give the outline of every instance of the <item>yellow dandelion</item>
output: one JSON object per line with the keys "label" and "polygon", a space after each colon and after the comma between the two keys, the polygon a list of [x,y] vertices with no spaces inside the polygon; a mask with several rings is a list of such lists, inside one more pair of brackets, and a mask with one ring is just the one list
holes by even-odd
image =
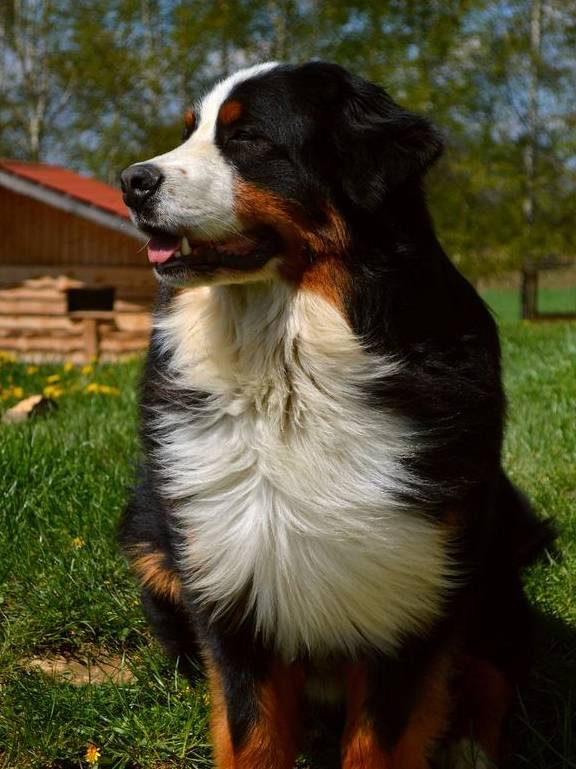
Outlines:
{"label": "yellow dandelion", "polygon": [[94,743],[89,742],[86,747],[85,760],[92,766],[98,763],[101,753],[98,747]]}
{"label": "yellow dandelion", "polygon": [[46,380],[49,383],[54,383],[59,381],[60,379],[60,375],[58,374],[54,374],[49,376],[48,376]]}
{"label": "yellow dandelion", "polygon": [[81,537],[74,537],[71,542],[74,547],[78,549],[80,549],[84,547],[86,543],[85,544],[85,540]]}
{"label": "yellow dandelion", "polygon": [[13,385],[11,385],[6,388],[0,390],[2,400],[8,400],[13,398],[18,399],[22,399],[24,392],[22,387]]}
{"label": "yellow dandelion", "polygon": [[86,375],[93,373],[93,366],[91,365],[84,365],[81,369],[81,374]]}
{"label": "yellow dandelion", "polygon": [[74,369],[74,365],[70,362],[65,362],[63,366],[63,371],[66,373],[68,373]]}
{"label": "yellow dandelion", "polygon": [[0,363],[12,363],[16,362],[16,358],[14,354],[9,352],[9,351],[4,350],[0,350]]}
{"label": "yellow dandelion", "polygon": [[120,394],[120,390],[118,388],[111,386],[106,385],[102,385],[101,390],[102,394],[110,395],[113,396],[117,396]]}
{"label": "yellow dandelion", "polygon": [[116,396],[120,393],[119,389],[108,385],[93,382],[88,384],[83,391],[87,394],[99,394]]}
{"label": "yellow dandelion", "polygon": [[48,398],[57,398],[61,397],[64,393],[64,389],[62,387],[55,385],[48,385],[43,388],[43,395]]}
{"label": "yellow dandelion", "polygon": [[38,369],[38,367],[33,365],[31,365],[26,368],[26,374],[31,375],[37,373]]}

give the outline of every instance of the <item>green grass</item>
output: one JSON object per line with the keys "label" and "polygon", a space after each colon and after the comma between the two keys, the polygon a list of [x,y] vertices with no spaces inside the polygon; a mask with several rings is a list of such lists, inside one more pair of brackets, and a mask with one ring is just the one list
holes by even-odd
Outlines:
{"label": "green grass", "polygon": [[[0,496],[2,500],[0,552],[0,614],[2,625],[0,645],[0,767],[80,767],[89,740],[102,750],[101,766],[160,766],[162,761],[201,767],[209,765],[205,730],[206,706],[203,686],[193,693],[151,641],[141,615],[137,591],[115,544],[115,531],[137,457],[135,386],[139,369],[138,363],[98,367],[94,372],[64,371],[62,367],[44,366],[29,374],[26,366],[4,363],[0,369],[0,381],[4,395],[40,392],[45,386],[64,390],[55,412],[23,425],[0,427]],[[112,684],[74,686],[26,669],[30,657],[61,655],[96,658],[105,653],[124,654],[135,678],[126,686]],[[113,388],[106,394],[85,392],[91,382]],[[7,407],[16,399],[10,396],[1,403]],[[61,377],[57,383],[47,381],[50,375]]]}
{"label": "green grass", "polygon": [[[46,385],[63,389],[56,411],[25,424],[0,427],[0,531],[0,768],[70,769],[89,765],[83,759],[88,741],[101,750],[100,766],[151,769],[210,766],[206,729],[206,695],[203,683],[191,690],[157,648],[141,617],[136,588],[115,545],[115,531],[137,456],[135,387],[139,363],[97,367],[93,372],[45,365],[30,373],[23,364],[0,363],[0,410],[14,403],[18,395],[39,392]],[[505,370],[511,417],[506,442],[506,462],[512,477],[528,491],[543,514],[555,516],[560,530],[559,553],[531,569],[526,578],[528,595],[545,617],[534,674],[513,723],[515,754],[510,763],[511,769],[566,769],[576,766],[575,716],[576,704],[576,446],[574,415],[576,372],[576,325],[564,323],[528,324],[502,322]],[[67,655],[94,657],[112,653],[124,655],[134,677],[128,685],[109,683],[78,686],[29,670],[27,661],[36,656]],[[108,393],[86,393],[89,382],[108,385]],[[510,296],[494,300],[497,309],[510,311]],[[61,376],[59,382],[46,382],[54,374]]]}

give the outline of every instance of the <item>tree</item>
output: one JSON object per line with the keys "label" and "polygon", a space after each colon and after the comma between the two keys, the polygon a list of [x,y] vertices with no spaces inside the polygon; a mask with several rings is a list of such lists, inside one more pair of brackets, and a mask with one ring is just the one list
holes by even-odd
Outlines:
{"label": "tree", "polygon": [[3,129],[0,140],[3,153],[38,161],[47,151],[50,140],[55,138],[60,121],[72,94],[72,82],[61,79],[55,64],[61,39],[60,22],[63,10],[62,4],[54,0],[8,0],[0,9],[0,105],[5,116]]}
{"label": "tree", "polygon": [[430,179],[430,198],[445,247],[468,274],[477,278],[552,252],[574,254],[576,247],[572,215],[576,201],[576,115],[572,97],[576,84],[576,0],[381,0],[330,0],[214,0],[7,0],[0,11],[0,104],[3,120],[0,143],[2,153],[35,159],[59,160],[113,183],[126,164],[165,151],[179,141],[181,116],[213,80],[243,66],[270,58],[298,62],[313,58],[332,59],[387,87],[396,100],[431,117],[447,134],[447,153]]}
{"label": "tree", "polygon": [[449,232],[450,247],[468,273],[478,277],[499,270],[517,268],[527,259],[534,260],[552,253],[575,254],[576,246],[574,228],[568,224],[575,203],[576,177],[572,169],[576,155],[576,145],[573,129],[575,112],[568,95],[573,91],[576,60],[570,39],[573,35],[575,3],[570,0],[508,0],[504,2],[491,2],[468,18],[477,42],[470,55],[470,85],[467,98],[462,102],[462,130],[456,155],[442,170],[437,186],[444,185],[447,193],[434,195],[439,201],[436,211],[444,229]]}

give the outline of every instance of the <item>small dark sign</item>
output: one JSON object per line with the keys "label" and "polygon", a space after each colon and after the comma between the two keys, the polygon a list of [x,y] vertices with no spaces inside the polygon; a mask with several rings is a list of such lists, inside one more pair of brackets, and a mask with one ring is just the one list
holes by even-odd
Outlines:
{"label": "small dark sign", "polygon": [[100,287],[96,288],[72,288],[67,290],[68,306],[68,312],[91,311],[113,311],[114,307],[115,289],[108,287]]}

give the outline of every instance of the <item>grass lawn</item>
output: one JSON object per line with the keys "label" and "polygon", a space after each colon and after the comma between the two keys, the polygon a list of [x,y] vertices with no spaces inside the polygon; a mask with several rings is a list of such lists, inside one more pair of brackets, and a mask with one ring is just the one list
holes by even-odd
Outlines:
{"label": "grass lawn", "polygon": [[[58,411],[23,425],[0,426],[0,618],[0,767],[58,769],[90,766],[85,756],[89,742],[100,750],[99,766],[160,769],[210,766],[206,729],[206,692],[202,683],[192,690],[165,659],[151,639],[140,612],[136,588],[115,545],[115,530],[137,456],[135,387],[139,363],[82,369],[58,366],[29,367],[7,361],[0,363],[0,410],[23,396],[49,387],[58,397]],[[525,575],[530,598],[543,616],[536,666],[530,685],[523,691],[513,727],[515,753],[509,765],[512,769],[566,769],[576,766],[576,448],[574,403],[576,399],[576,324],[554,323],[531,325],[511,322],[511,295],[488,297],[502,317],[506,384],[511,408],[505,461],[513,478],[529,492],[541,513],[554,516],[560,528],[559,552]],[[106,659],[131,674],[123,683],[110,678],[87,685],[48,675],[37,666],[52,661],[65,665],[73,658],[89,664]]]}

